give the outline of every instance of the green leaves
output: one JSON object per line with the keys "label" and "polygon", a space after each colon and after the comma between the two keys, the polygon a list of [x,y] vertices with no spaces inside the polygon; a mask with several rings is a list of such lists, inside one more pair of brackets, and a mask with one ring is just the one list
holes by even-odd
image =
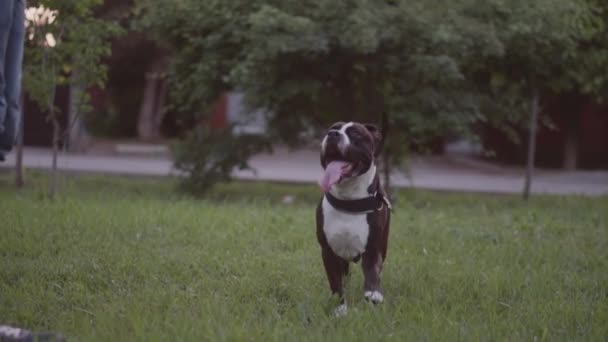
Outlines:
{"label": "green leaves", "polygon": [[[260,9],[252,13],[249,17],[249,22],[250,28],[247,36],[248,40],[257,42],[260,44],[250,44],[249,48],[256,49],[249,52],[248,55],[254,55],[263,51],[267,55],[295,52],[320,52],[327,51],[328,42],[315,22],[309,18],[289,14],[275,7],[266,5],[262,5]],[[274,39],[268,39],[270,35]]]}
{"label": "green leaves", "polygon": [[[174,3],[161,0],[138,0],[139,25],[173,50],[172,83],[172,100],[175,107],[190,116],[203,116],[222,92],[229,90],[243,91],[251,109],[265,108],[268,112],[269,138],[293,144],[301,143],[301,132],[319,132],[331,122],[339,120],[379,121],[381,113],[388,112],[391,123],[397,126],[390,141],[393,158],[403,156],[410,144],[450,135],[473,135],[473,125],[480,121],[506,126],[520,121],[524,113],[521,109],[533,83],[544,92],[557,93],[579,88],[596,94],[607,81],[600,71],[606,60],[605,48],[595,49],[596,45],[606,46],[605,16],[599,19],[600,10],[606,8],[603,2],[594,0],[487,0],[423,1],[407,0],[378,1],[364,0],[265,0],[200,1],[184,0]],[[592,45],[592,49],[580,50],[581,44]]]}
{"label": "green leaves", "polygon": [[[49,109],[49,105],[54,102],[54,90],[56,86],[70,83],[70,74],[76,70],[79,84],[84,87],[95,85],[103,85],[105,78],[106,68],[101,62],[101,58],[110,54],[109,38],[120,34],[121,30],[116,24],[98,19],[93,16],[94,7],[101,4],[100,0],[71,1],[67,0],[41,0],[28,2],[29,6],[37,7],[42,6],[49,11],[56,11],[56,20],[37,22],[32,17],[28,22],[28,38],[25,45],[24,70],[24,85],[29,97],[35,101],[42,109]],[[53,37],[54,45],[48,45],[49,36]]]}
{"label": "green leaves", "polygon": [[481,110],[492,125],[505,129],[511,129],[513,123],[522,123],[529,111],[527,104],[534,87],[541,93],[541,103],[545,98],[558,97],[562,94],[582,92],[590,93],[596,88],[588,85],[592,74],[598,74],[601,69],[600,64],[591,65],[589,56],[596,54],[595,49],[580,49],[593,34],[595,23],[598,19],[589,1],[581,0],[544,0],[532,2],[515,0],[510,2],[492,1],[474,4],[475,8],[469,11],[477,18],[491,23],[497,39],[502,47],[498,54],[490,55],[473,54],[465,64],[465,74],[482,96]]}
{"label": "green leaves", "polygon": [[203,194],[218,182],[229,180],[233,169],[249,169],[247,161],[253,154],[269,148],[267,142],[259,137],[247,135],[234,135],[231,127],[219,129],[212,129],[208,127],[197,127],[189,133],[185,139],[178,143],[173,148],[176,168],[188,174],[188,178],[182,179],[182,188],[195,195]]}

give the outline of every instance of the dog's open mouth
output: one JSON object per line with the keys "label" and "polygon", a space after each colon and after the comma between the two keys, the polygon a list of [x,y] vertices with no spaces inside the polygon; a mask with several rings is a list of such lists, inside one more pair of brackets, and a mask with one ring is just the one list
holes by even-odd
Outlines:
{"label": "dog's open mouth", "polygon": [[340,160],[336,160],[328,163],[326,167],[322,178],[319,183],[324,192],[328,192],[333,185],[339,183],[344,179],[352,176],[353,172],[356,168],[355,164]]}

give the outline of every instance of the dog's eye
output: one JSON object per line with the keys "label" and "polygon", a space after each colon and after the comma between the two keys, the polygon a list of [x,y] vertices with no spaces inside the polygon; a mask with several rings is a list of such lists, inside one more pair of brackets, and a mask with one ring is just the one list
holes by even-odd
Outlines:
{"label": "dog's eye", "polygon": [[351,130],[348,131],[348,135],[352,138],[354,139],[358,139],[362,137],[362,135],[359,131],[351,129]]}

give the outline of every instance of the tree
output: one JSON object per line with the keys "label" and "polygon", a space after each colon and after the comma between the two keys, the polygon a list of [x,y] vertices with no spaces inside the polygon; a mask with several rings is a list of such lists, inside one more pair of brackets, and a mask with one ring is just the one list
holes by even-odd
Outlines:
{"label": "tree", "polygon": [[[526,122],[529,130],[528,169],[524,194],[528,196],[534,161],[534,149],[537,122],[542,119],[543,100],[547,94],[559,94],[578,85],[591,74],[577,71],[570,75],[578,48],[585,39],[605,40],[596,30],[598,13],[591,6],[595,0],[485,1],[472,0],[440,1],[391,0],[387,1],[356,0],[284,1],[204,1],[186,0],[170,4],[160,0],[139,0],[138,11],[141,25],[172,47],[173,59],[170,75],[173,104],[184,113],[204,113],[222,92],[236,89],[244,92],[250,108],[265,108],[269,114],[269,139],[296,145],[308,137],[301,133],[311,128],[317,132],[336,120],[380,121],[380,115],[386,113],[391,131],[385,157],[385,165],[398,165],[412,144],[424,145],[437,136],[473,135],[476,122],[485,121],[506,129]],[[602,59],[588,54],[590,65]]]}
{"label": "tree", "polygon": [[337,120],[353,120],[379,123],[382,113],[387,114],[392,133],[386,150],[395,163],[399,163],[405,147],[413,142],[424,142],[429,135],[467,132],[480,114],[473,89],[468,86],[459,64],[472,47],[489,54],[496,54],[496,44],[485,31],[472,30],[458,26],[463,22],[461,10],[467,1],[457,1],[448,5],[438,0],[423,3],[415,1],[368,1],[364,0],[336,1],[203,1],[188,0],[173,3],[157,0],[140,0],[138,10],[141,25],[172,47],[173,61],[170,76],[173,104],[184,113],[204,113],[222,92],[236,89],[244,92],[249,108],[264,108],[269,114],[269,140],[280,140],[295,146],[308,136],[300,134],[310,129],[318,131]]}
{"label": "tree", "polygon": [[[57,181],[57,159],[60,145],[71,128],[70,122],[63,135],[59,120],[60,114],[54,104],[56,87],[74,81],[83,89],[93,84],[102,85],[105,78],[105,67],[101,62],[101,58],[110,53],[108,38],[119,33],[119,29],[114,23],[96,19],[93,15],[93,8],[102,2],[98,0],[83,0],[79,1],[61,0],[39,0],[30,2],[27,17],[27,36],[24,67],[24,87],[28,96],[47,112],[53,128],[53,153],[50,190],[50,196],[55,197]],[[79,106],[86,110],[87,93],[82,91]],[[77,79],[69,76],[77,71]]]}
{"label": "tree", "polygon": [[[490,1],[477,4],[467,11],[475,18],[493,18],[489,22],[496,31],[503,50],[502,54],[472,59],[468,65],[468,77],[481,88],[485,89],[491,101],[487,103],[485,110],[501,112],[506,115],[495,116],[499,125],[504,125],[505,121],[527,122],[528,134],[526,172],[523,190],[523,197],[528,200],[533,174],[535,157],[537,128],[543,105],[541,100],[549,96],[564,93],[576,87],[580,71],[573,62],[581,41],[587,38],[593,30],[595,18],[591,8],[585,1],[557,0],[544,0],[532,2],[520,0],[508,1]],[[577,76],[572,78],[573,71]]]}

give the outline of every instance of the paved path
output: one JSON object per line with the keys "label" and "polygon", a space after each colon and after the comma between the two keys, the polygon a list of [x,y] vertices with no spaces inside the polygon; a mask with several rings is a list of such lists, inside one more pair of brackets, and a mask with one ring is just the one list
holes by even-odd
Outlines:
{"label": "paved path", "polygon": [[[516,168],[506,168],[461,157],[420,157],[412,159],[410,163],[410,177],[406,177],[403,173],[395,173],[392,177],[392,184],[399,187],[415,187],[424,189],[502,193],[520,193],[523,183],[523,170]],[[266,154],[255,156],[250,163],[257,171],[236,171],[234,175],[239,179],[280,181],[291,182],[315,183],[321,175],[318,152],[311,150],[289,151],[279,147],[274,154]],[[173,169],[171,161],[166,158],[148,158],[139,156],[62,154],[59,160],[60,170],[130,175],[157,176],[180,175],[178,171]],[[532,188],[533,193],[566,194],[608,195],[608,171],[579,171],[569,172],[550,170],[537,170]],[[25,168],[38,169],[48,169],[51,164],[50,150],[27,148],[24,155]],[[11,168],[14,164],[14,153],[10,153],[5,163],[0,163],[0,168]]]}

